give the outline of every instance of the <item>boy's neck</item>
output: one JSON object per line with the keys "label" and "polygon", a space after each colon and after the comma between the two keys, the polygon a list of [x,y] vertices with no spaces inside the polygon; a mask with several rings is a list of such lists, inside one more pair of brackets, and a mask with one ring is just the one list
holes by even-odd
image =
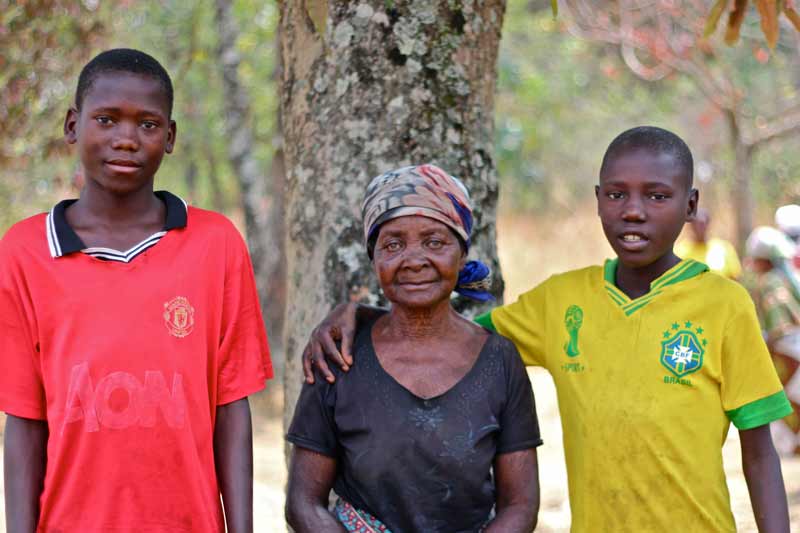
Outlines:
{"label": "boy's neck", "polygon": [[165,216],[165,207],[162,201],[155,196],[152,183],[136,191],[123,195],[115,194],[103,188],[87,183],[82,190],[78,201],[69,208],[74,219],[90,219],[96,222],[102,222],[110,226],[120,225],[127,226],[152,223],[153,219],[159,219],[162,223]]}
{"label": "boy's neck", "polygon": [[670,252],[651,264],[640,267],[634,267],[628,266],[619,261],[617,265],[615,277],[615,285],[625,294],[632,299],[638,298],[650,292],[651,283],[660,277],[666,272],[680,262],[680,258],[671,251]]}

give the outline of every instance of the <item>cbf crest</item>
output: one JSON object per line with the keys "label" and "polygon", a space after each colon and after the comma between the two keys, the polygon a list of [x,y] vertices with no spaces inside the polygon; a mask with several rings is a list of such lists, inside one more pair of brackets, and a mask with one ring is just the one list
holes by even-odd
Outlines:
{"label": "cbf crest", "polygon": [[164,306],[163,317],[167,328],[170,334],[176,337],[181,338],[185,337],[190,334],[194,326],[194,309],[186,297],[178,296],[165,303]]}
{"label": "cbf crest", "polygon": [[702,367],[707,341],[703,336],[704,331],[702,327],[696,326],[689,321],[685,321],[682,325],[676,322],[672,324],[671,328],[664,332],[660,357],[661,362],[675,377],[680,378],[697,371]]}

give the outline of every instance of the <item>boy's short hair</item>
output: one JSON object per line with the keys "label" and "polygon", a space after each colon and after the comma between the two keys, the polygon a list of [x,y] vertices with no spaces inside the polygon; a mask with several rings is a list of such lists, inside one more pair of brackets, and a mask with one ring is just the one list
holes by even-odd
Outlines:
{"label": "boy's short hair", "polygon": [[637,150],[645,150],[658,154],[668,154],[673,156],[682,170],[683,175],[687,178],[687,188],[691,188],[693,181],[693,157],[687,144],[677,135],[667,130],[652,126],[640,126],[625,131],[616,137],[609,145],[604,155],[601,166],[600,175],[604,174],[609,164],[616,158],[625,153]]}
{"label": "boy's short hair", "polygon": [[84,97],[97,77],[103,74],[111,72],[125,72],[154,77],[162,86],[168,103],[169,116],[171,116],[173,104],[173,88],[171,79],[165,68],[153,57],[139,50],[123,48],[118,48],[102,52],[89,61],[83,68],[79,76],[75,99],[76,109],[80,111]]}

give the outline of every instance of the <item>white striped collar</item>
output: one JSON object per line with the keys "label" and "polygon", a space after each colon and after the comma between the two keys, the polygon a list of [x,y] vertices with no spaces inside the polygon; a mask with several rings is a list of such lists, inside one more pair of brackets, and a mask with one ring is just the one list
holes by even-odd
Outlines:
{"label": "white striped collar", "polygon": [[77,200],[64,200],[55,205],[46,218],[46,233],[49,250],[52,257],[56,258],[77,252],[83,252],[98,258],[117,261],[129,262],[135,257],[158,242],[168,230],[186,227],[188,219],[188,206],[184,200],[166,191],[156,191],[155,195],[165,203],[166,209],[166,218],[163,230],[152,235],[125,252],[106,248],[97,247],[87,248],[81,239],[69,225],[66,220],[65,213],[66,208]]}

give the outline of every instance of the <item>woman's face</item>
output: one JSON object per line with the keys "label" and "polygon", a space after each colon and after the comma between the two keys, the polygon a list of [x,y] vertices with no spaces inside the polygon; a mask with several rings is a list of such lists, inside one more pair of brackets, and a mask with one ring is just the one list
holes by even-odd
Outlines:
{"label": "woman's face", "polygon": [[427,308],[449,298],[465,260],[459,240],[453,232],[441,222],[422,216],[403,216],[388,221],[380,227],[374,250],[373,264],[384,294],[393,304],[413,308]]}

